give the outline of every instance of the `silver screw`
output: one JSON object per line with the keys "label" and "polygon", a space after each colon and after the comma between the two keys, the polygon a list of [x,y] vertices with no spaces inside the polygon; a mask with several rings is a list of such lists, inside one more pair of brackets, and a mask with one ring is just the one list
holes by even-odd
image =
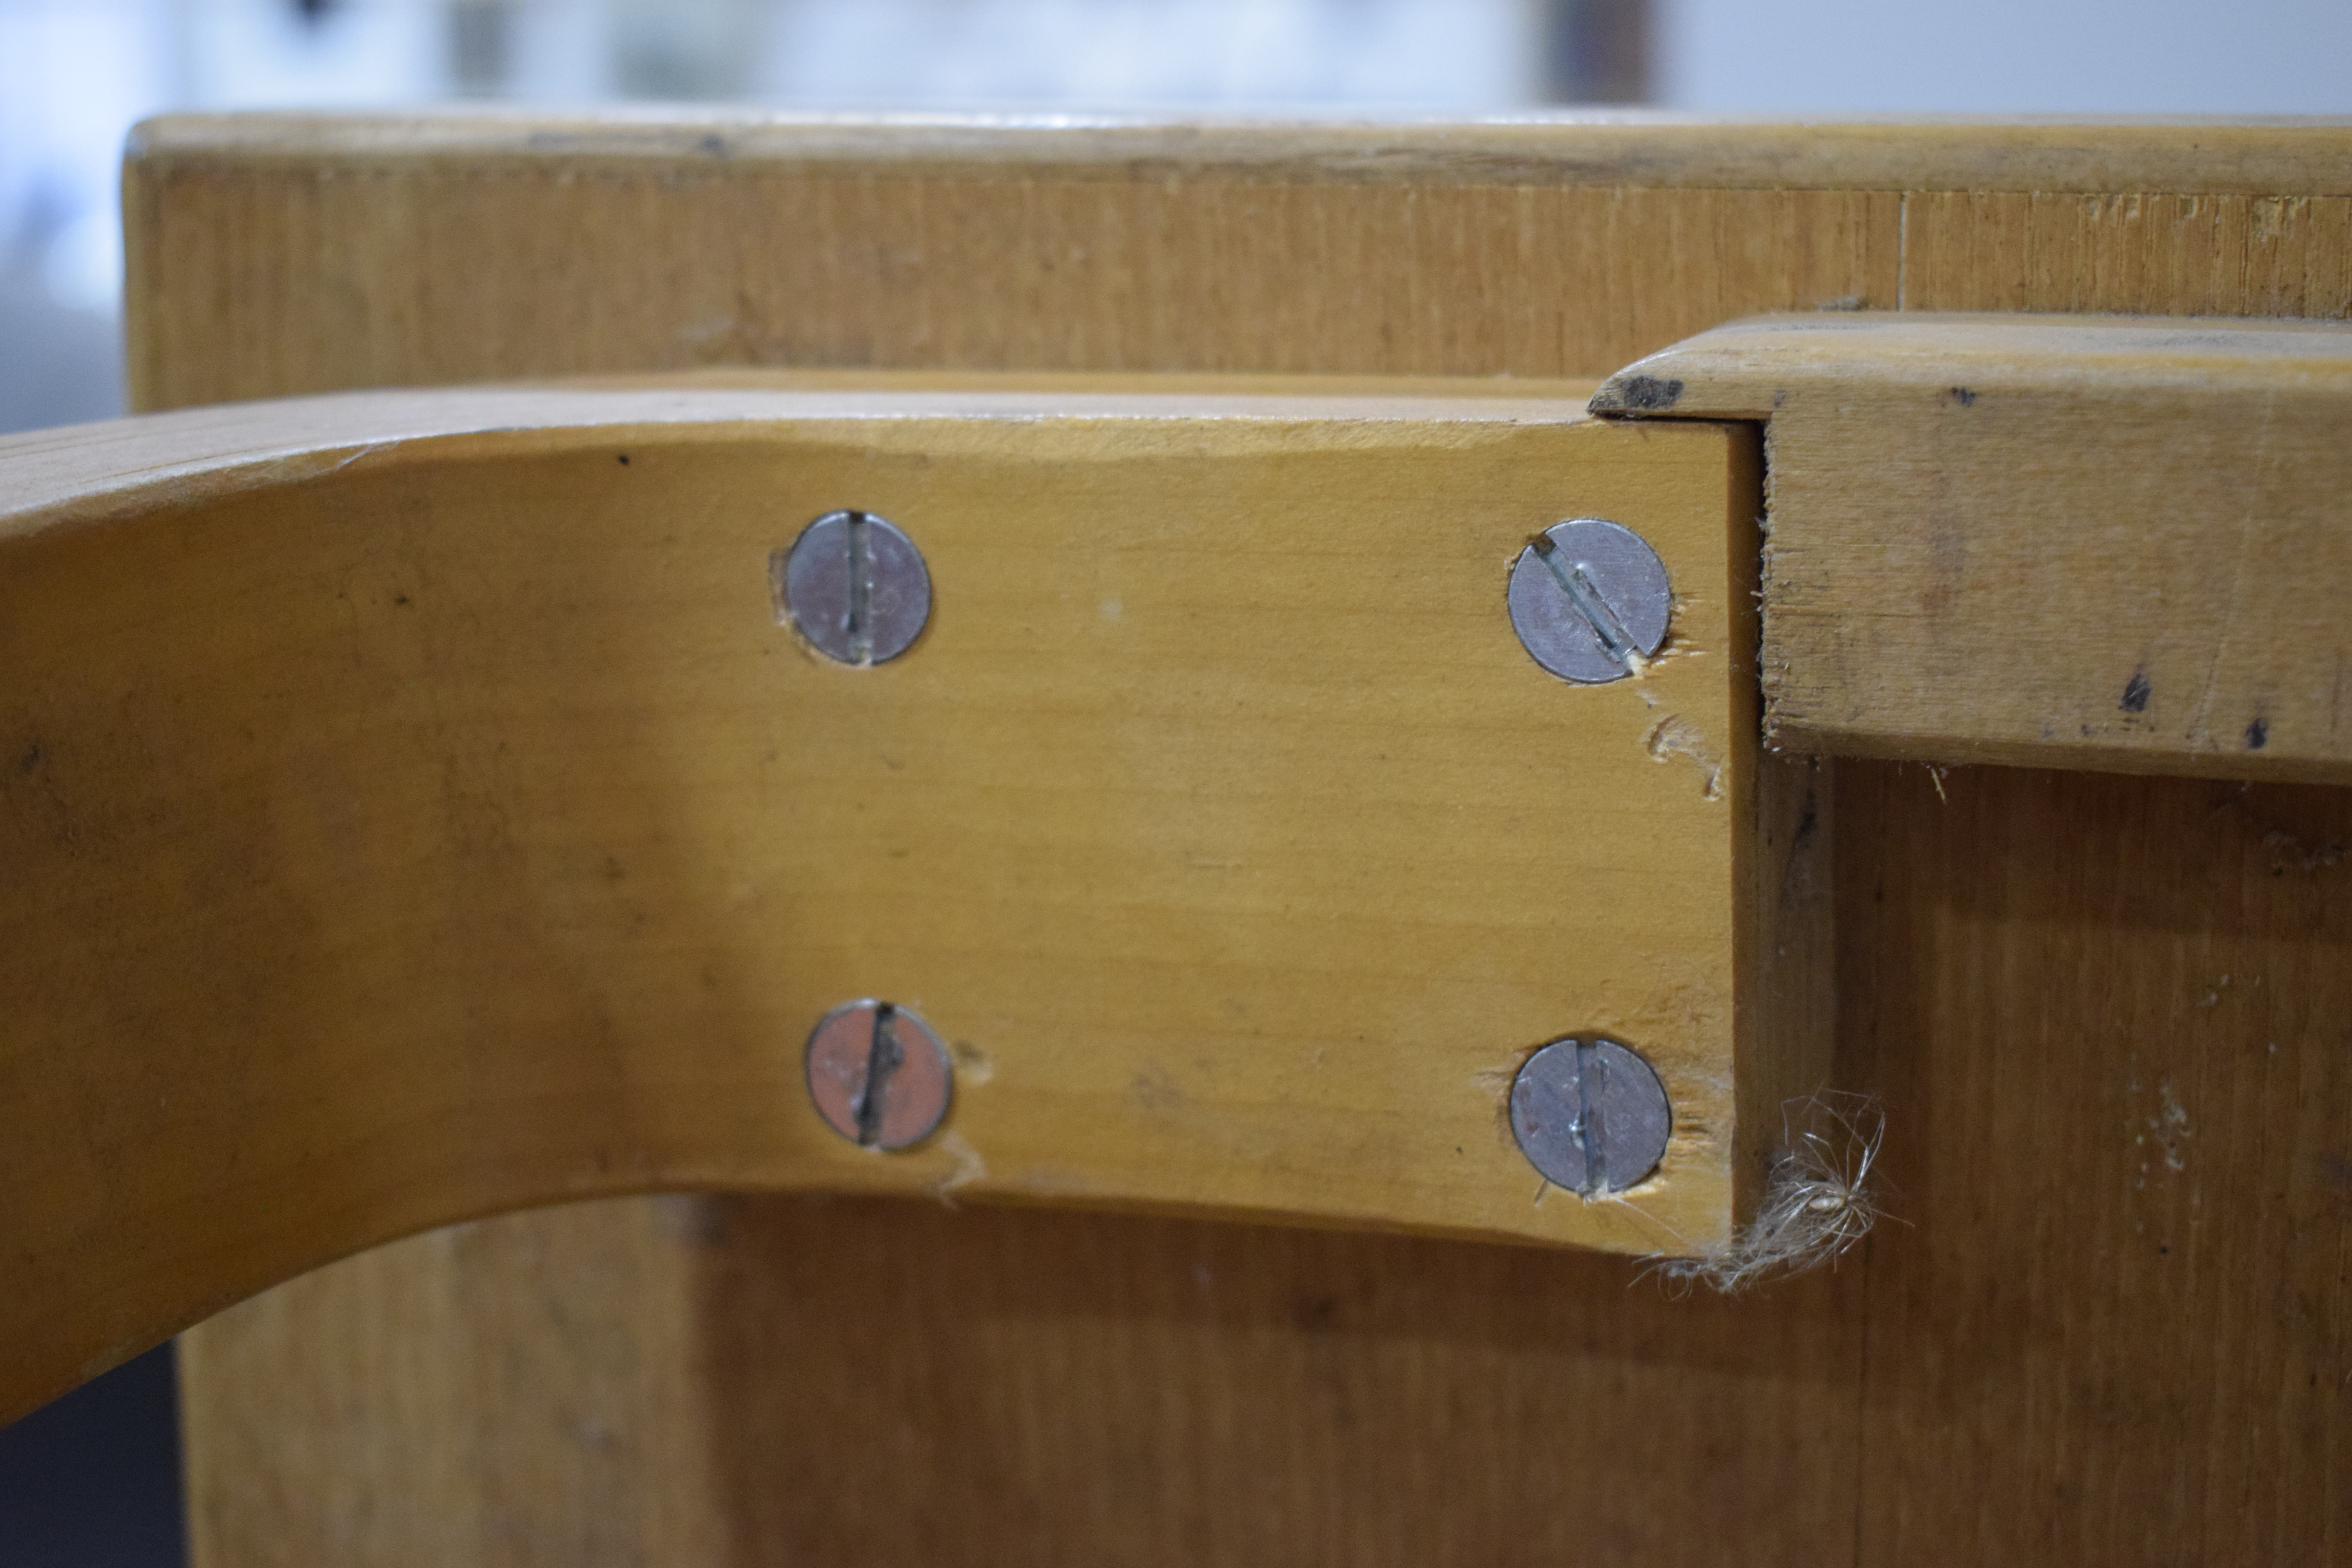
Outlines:
{"label": "silver screw", "polygon": [[1510,1118],[1514,1135],[1523,1153],[1548,1181],[1588,1198],[1630,1189],[1647,1177],[1664,1157],[1672,1126],[1672,1109],[1661,1079],[1643,1057],[1612,1039],[1565,1037],[1542,1047],[1521,1067],[1510,1091]]}
{"label": "silver screw", "polygon": [[864,1147],[893,1152],[919,1142],[937,1129],[948,1108],[952,1086],[952,1060],[937,1033],[919,1016],[902,1007],[868,998],[848,1003],[829,1012],[812,1032],[805,1049],[806,1081],[814,1108],[837,1133]]}
{"label": "silver screw", "polygon": [[1512,624],[1527,651],[1548,671],[1573,682],[1598,685],[1640,672],[1641,664],[1664,644],[1673,605],[1667,572],[1654,551],[1636,533],[1612,521],[1582,517],[1557,523],[1529,543],[1514,563],[1507,593]]}
{"label": "silver screw", "polygon": [[924,558],[907,535],[884,518],[860,510],[835,510],[815,519],[788,550],[780,550],[771,556],[771,577],[779,621],[788,620],[818,652],[837,662],[862,667],[886,662],[904,653],[924,628],[931,605],[931,585]]}

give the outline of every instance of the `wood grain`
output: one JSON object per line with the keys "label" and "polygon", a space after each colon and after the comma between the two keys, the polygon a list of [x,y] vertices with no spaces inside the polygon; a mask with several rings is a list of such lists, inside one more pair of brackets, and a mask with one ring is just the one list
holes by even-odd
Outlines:
{"label": "wood grain", "polygon": [[1918,310],[2014,310],[2323,318],[2342,319],[2352,298],[2352,208],[2339,163],[2332,177],[2314,169],[2265,189],[2123,181],[2103,187],[1922,191],[1904,201],[1905,263],[1901,308]]}
{"label": "wood grain", "polygon": [[1790,751],[2352,783],[2352,325],[2096,316],[1870,314],[1758,319],[1720,328],[1634,363],[1601,387],[1592,405],[1603,413],[1766,420],[1770,471],[1763,653],[1767,738]]}
{"label": "wood grain", "polygon": [[[1804,1563],[2337,1561],[2352,1551],[2347,1446],[2346,975],[2345,797],[2318,788],[1836,760],[1841,1082],[1882,1096],[1893,1221],[1846,1268],[1734,1301],[1663,1300],[1613,1258],[1438,1241],[867,1200],[729,1202],[693,1242],[660,1240],[642,1200],[515,1217],[462,1234],[476,1300],[425,1314],[370,1306],[442,1237],[324,1271],[194,1331],[184,1390],[192,1450],[221,1450],[192,1514],[200,1564],[415,1563],[422,1514],[466,1519],[485,1563],[881,1561],[913,1541],[950,1560]],[[2341,125],[1451,126],[1154,128],[865,124],[725,115],[645,123],[184,121],[142,144],[128,172],[134,382],[146,402],[708,363],[1604,374],[1735,316],[1821,306],[2352,315],[2352,170]],[[396,1364],[530,1368],[478,1397],[456,1379],[419,1410]],[[701,1368],[689,1403],[664,1408],[613,1366],[616,1341],[641,1364]],[[725,1540],[634,1526],[669,1488],[710,1504]],[[452,1443],[508,1479],[445,1479]],[[650,1458],[626,1479],[597,1466],[604,1441]]]}
{"label": "wood grain", "polygon": [[131,388],[140,408],[341,388],[725,364],[1604,376],[1634,358],[1735,317],[1768,310],[1902,307],[2236,312],[2341,317],[2352,311],[2352,129],[2341,125],[1751,126],[1601,121],[1404,127],[1011,122],[662,113],[592,121],[462,115],[166,117],[141,129],[125,171]]}
{"label": "wood grain", "polygon": [[[0,441],[0,660],[14,675],[0,729],[10,897],[0,922],[0,984],[14,1010],[0,1063],[0,1245],[16,1262],[0,1310],[0,1403],[20,1405],[253,1289],[402,1232],[567,1195],[685,1188],[919,1191],[1511,1237],[1656,1254],[1726,1238],[1779,1136],[1777,1086],[1819,1079],[1829,1038],[1806,953],[1828,931],[1790,891],[1795,795],[1762,840],[1750,632],[1757,472],[1746,427],[1615,428],[1561,401],[842,392],[704,388],[383,393],[193,411]],[[1659,550],[1678,589],[1670,647],[1636,679],[1586,689],[1544,674],[1511,633],[1503,584],[1523,542],[1563,515],[1615,517]],[[1594,1029],[1641,1049],[1666,1083],[1675,1131],[1656,1174],[1606,1204],[1549,1189],[1516,1149],[1503,1110],[1512,1074],[1545,1041]],[[825,663],[775,624],[767,563],[808,520],[847,504],[898,521],[926,552],[937,607],[917,650],[874,671]],[[886,1157],[837,1138],[806,1103],[799,1045],[830,1006],[869,994],[917,1008],[962,1061],[950,1121],[921,1148]]]}
{"label": "wood grain", "polygon": [[[562,1206],[534,1213],[522,1226],[487,1222],[445,1229],[303,1278],[236,1309],[224,1331],[185,1336],[178,1348],[184,1386],[241,1390],[272,1405],[265,1420],[205,1423],[184,1451],[191,1521],[251,1518],[256,1508],[285,1513],[267,1540],[223,1542],[204,1523],[194,1531],[195,1553],[208,1560],[258,1563],[724,1563],[734,1536],[717,1461],[695,1260],[711,1234],[699,1199],[659,1198]],[[337,1316],[342,1331],[318,1337],[305,1327],[321,1310]]]}
{"label": "wood grain", "polygon": [[[1095,370],[1602,375],[1645,351],[1753,309],[1895,301],[1899,199],[1871,191],[1662,190],[1623,184],[1622,161],[1591,181],[1365,180],[1315,158],[1286,161],[1288,131],[1235,132],[1261,149],[1255,174],[1221,160],[1105,159],[1092,135],[1046,133],[1062,163],[1011,156],[1023,133],[974,125],[937,136],[882,125],[839,142],[817,129],[609,124],[583,147],[577,127],[391,120],[323,137],[309,121],[238,118],[151,124],[126,165],[134,404],[145,407],[335,388],[730,364]],[[1355,172],[1422,160],[1395,146],[1338,160]],[[599,257],[624,253],[645,287],[615,290]],[[234,356],[210,352],[216,329],[245,343]]]}
{"label": "wood grain", "polygon": [[[2343,1266],[2351,1232],[2352,807],[2341,791],[1988,767],[1954,770],[1840,761],[1840,1081],[1878,1094],[1887,1115],[1888,1221],[1845,1267],[1731,1299],[1672,1296],[1627,1259],[1434,1241],[868,1200],[716,1200],[699,1223],[615,1204],[498,1220],[344,1264],[228,1312],[188,1337],[199,1442],[226,1451],[195,1512],[205,1561],[265,1568],[420,1561],[419,1495],[497,1546],[476,1560],[503,1563],[644,1561],[589,1540],[679,1494],[711,1499],[709,1516],[646,1555],[680,1565],[1014,1558],[1037,1563],[1312,1562],[1558,1563],[1600,1552],[1638,1563],[2338,1563],[2352,1547],[2352,1301]],[[371,1303],[404,1272],[437,1279],[453,1249],[466,1258],[473,1308],[400,1319]],[[688,1394],[656,1394],[625,1358],[680,1353],[701,1368]],[[630,1234],[658,1289],[598,1283]],[[394,1353],[419,1357],[433,1409],[374,1366]],[[505,1354],[532,1370],[475,1393],[465,1373]],[[439,1481],[452,1448],[508,1479]]]}

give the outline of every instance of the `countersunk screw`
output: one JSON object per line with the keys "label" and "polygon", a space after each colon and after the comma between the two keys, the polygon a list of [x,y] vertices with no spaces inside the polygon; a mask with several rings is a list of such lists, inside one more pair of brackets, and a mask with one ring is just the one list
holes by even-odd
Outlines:
{"label": "countersunk screw", "polygon": [[1667,571],[1654,551],[1639,535],[1617,523],[1583,517],[1557,523],[1531,542],[1514,563],[1507,594],[1511,620],[1522,644],[1539,665],[1562,679],[1583,684],[1605,683],[1636,673],[1664,641],[1673,605]]}
{"label": "countersunk screw", "polygon": [[905,533],[887,520],[869,512],[845,510],[829,512],[812,521],[790,548],[773,552],[770,569],[778,620],[788,620],[813,647],[835,662],[862,667],[886,662],[904,653],[924,628],[930,609],[931,585],[924,557]]}
{"label": "countersunk screw", "polygon": [[835,1132],[864,1147],[893,1152],[920,1142],[937,1129],[948,1109],[952,1085],[952,1060],[937,1033],[920,1017],[901,1006],[868,998],[848,1003],[829,1012],[813,1030],[806,1046],[805,1065],[807,1086],[815,1108]]}
{"label": "countersunk screw", "polygon": [[1548,1181],[1588,1199],[1629,1189],[1646,1178],[1663,1159],[1672,1127],[1672,1108],[1659,1075],[1641,1055],[1615,1040],[1589,1037],[1557,1039],[1536,1051],[1520,1068],[1510,1091],[1510,1118],[1514,1135],[1523,1153]]}

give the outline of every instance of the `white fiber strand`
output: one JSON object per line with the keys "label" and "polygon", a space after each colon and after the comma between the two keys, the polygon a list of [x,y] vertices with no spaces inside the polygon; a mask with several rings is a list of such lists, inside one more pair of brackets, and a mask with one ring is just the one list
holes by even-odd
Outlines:
{"label": "white fiber strand", "polygon": [[1705,1283],[1722,1294],[1738,1291],[1766,1277],[1806,1271],[1833,1261],[1860,1241],[1882,1215],[1873,1187],[1873,1169],[1884,1134],[1884,1118],[1873,1103],[1859,1097],[1841,1097],[1853,1102],[1843,1110],[1822,1099],[1809,1101],[1807,1119],[1827,1129],[1793,1133],[1773,1163],[1762,1205],[1752,1222],[1733,1241],[1696,1257],[1654,1258],[1651,1270],[1674,1284]]}

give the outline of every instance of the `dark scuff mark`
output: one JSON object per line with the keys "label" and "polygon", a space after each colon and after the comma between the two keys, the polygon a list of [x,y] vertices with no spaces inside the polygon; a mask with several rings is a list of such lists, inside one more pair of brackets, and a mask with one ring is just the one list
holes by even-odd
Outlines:
{"label": "dark scuff mark", "polygon": [[1633,374],[1615,378],[1599,390],[1590,406],[1596,412],[1656,413],[1673,409],[1685,386],[1680,378],[1664,379],[1646,375]]}
{"label": "dark scuff mark", "polygon": [[1956,403],[1964,407],[1973,406],[1979,395],[1974,390],[1964,386],[1956,385],[1948,388],[1942,395],[1942,401]]}
{"label": "dark scuff mark", "polygon": [[1135,1101],[1146,1110],[1162,1112],[1181,1110],[1185,1104],[1187,1096],[1165,1068],[1155,1061],[1147,1061],[1129,1084],[1129,1092]]}
{"label": "dark scuff mark", "polygon": [[617,461],[622,466],[629,466],[631,459],[627,454],[617,454]]}
{"label": "dark scuff mark", "polygon": [[1801,855],[1806,850],[1818,828],[1818,805],[1816,793],[1809,787],[1802,803],[1791,842],[1790,852],[1792,856]]}
{"label": "dark scuff mark", "polygon": [[2244,733],[2244,742],[2247,750],[2253,751],[2263,749],[2267,743],[2268,732],[2267,721],[2263,718],[2257,717],[2249,723]]}
{"label": "dark scuff mark", "polygon": [[1782,909],[1796,908],[1813,889],[1817,874],[1812,852],[1820,829],[1820,812],[1817,790],[1809,784],[1800,807],[1787,855],[1781,866],[1780,902]]}
{"label": "dark scuff mark", "polygon": [[1330,1331],[1337,1326],[1339,1316],[1339,1304],[1336,1297],[1328,1295],[1318,1295],[1301,1299],[1293,1305],[1293,1321],[1298,1330],[1311,1333]]}
{"label": "dark scuff mark", "polygon": [[2151,689],[2144,668],[2135,670],[2127,681],[2123,692],[2119,705],[2122,711],[2132,713],[2142,713],[2147,709],[2151,695]]}
{"label": "dark scuff mark", "polygon": [[25,793],[8,802],[8,816],[17,818],[19,803],[48,819],[47,837],[54,844],[69,849],[78,845],[81,834],[74,811],[60,790],[54,774],[55,763],[41,742],[36,739],[27,742],[16,761],[16,773],[26,781],[21,787]]}

